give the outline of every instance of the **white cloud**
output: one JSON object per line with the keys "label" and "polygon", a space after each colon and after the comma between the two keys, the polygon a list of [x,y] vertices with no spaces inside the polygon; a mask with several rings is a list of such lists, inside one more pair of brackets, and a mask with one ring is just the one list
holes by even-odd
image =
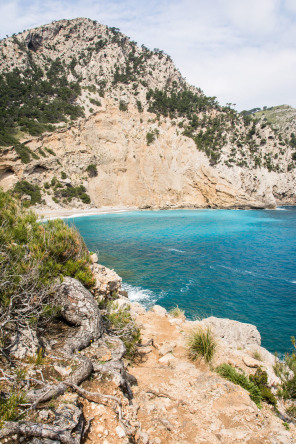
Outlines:
{"label": "white cloud", "polygon": [[203,89],[209,95],[215,95],[223,103],[230,102],[237,103],[238,109],[251,108],[258,106],[286,103],[296,106],[296,91],[294,77],[296,65],[296,0],[200,0],[137,0],[79,0],[43,1],[33,0],[26,2],[20,0],[0,1],[0,28],[2,36],[63,18],[86,17],[97,20],[102,23],[118,27],[133,39],[151,48],[158,47],[171,55],[177,66],[190,82]]}

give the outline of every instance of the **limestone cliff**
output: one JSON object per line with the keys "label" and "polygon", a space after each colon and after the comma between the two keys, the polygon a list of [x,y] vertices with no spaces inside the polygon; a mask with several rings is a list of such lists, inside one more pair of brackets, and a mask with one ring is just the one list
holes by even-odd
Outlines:
{"label": "limestone cliff", "polygon": [[[7,73],[12,73],[23,81],[22,72],[38,68],[47,88],[52,88],[52,79],[63,80],[69,90],[57,90],[45,104],[42,94],[36,102],[46,110],[62,91],[67,95],[74,84],[78,85],[74,96],[67,99],[72,106],[69,111],[62,102],[64,115],[54,118],[50,133],[39,115],[33,120],[37,127],[32,129],[31,116],[14,121],[14,136],[22,145],[6,143],[0,153],[0,184],[5,190],[14,187],[16,183],[25,180],[37,187],[41,193],[39,204],[50,208],[104,206],[136,206],[142,208],[205,207],[221,208],[272,207],[278,204],[295,204],[295,175],[293,147],[282,141],[272,127],[260,121],[244,118],[228,107],[220,107],[214,99],[204,96],[200,89],[188,85],[167,55],[158,50],[151,51],[144,47],[139,47],[116,29],[107,27],[86,19],[64,20],[24,32],[0,42],[1,72],[8,83]],[[44,93],[44,83],[37,79],[38,88]],[[30,136],[29,131],[43,133],[38,136]],[[20,104],[21,109],[27,104]]]}

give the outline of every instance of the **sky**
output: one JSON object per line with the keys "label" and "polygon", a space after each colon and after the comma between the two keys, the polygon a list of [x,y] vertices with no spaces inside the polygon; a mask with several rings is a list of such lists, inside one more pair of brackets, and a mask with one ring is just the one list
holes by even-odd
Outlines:
{"label": "sky", "polygon": [[296,0],[130,0],[29,0],[0,0],[0,39],[33,27],[49,23],[54,20],[86,17],[112,27],[117,27],[133,40],[152,49],[159,48],[171,56],[177,67],[190,83],[200,88],[209,96],[216,96],[220,104],[232,103],[238,111],[259,107],[286,104],[296,107]]}

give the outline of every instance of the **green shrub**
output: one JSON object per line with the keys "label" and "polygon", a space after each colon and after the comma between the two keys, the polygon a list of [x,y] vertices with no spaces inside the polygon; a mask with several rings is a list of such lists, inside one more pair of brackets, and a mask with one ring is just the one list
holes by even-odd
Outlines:
{"label": "green shrub", "polygon": [[54,151],[52,149],[45,147],[43,148],[50,154],[54,156],[56,155]]}
{"label": "green shrub", "polygon": [[96,177],[98,175],[97,166],[94,164],[90,164],[86,169],[86,170],[88,173],[89,177]]}
{"label": "green shrub", "polygon": [[46,153],[40,148],[38,148],[39,153],[44,157],[47,157]]}
{"label": "green shrub", "polygon": [[128,106],[127,103],[121,100],[120,99],[119,110],[122,111],[126,111],[128,110]]}
{"label": "green shrub", "polygon": [[[78,232],[65,224],[62,220],[49,221],[45,224],[38,223],[36,215],[20,206],[18,202],[8,194],[0,190],[0,272],[1,276],[0,297],[0,307],[2,319],[9,316],[11,323],[11,330],[17,328],[18,322],[29,323],[34,319],[39,320],[45,306],[56,306],[54,296],[51,292],[51,287],[55,280],[64,276],[69,276],[79,279],[88,289],[95,283],[90,267],[90,258],[86,247]],[[0,341],[5,340],[1,330]],[[22,318],[19,317],[19,312],[22,312]]]}
{"label": "green shrub", "polygon": [[141,335],[140,330],[135,323],[131,315],[128,306],[119,310],[116,301],[113,301],[108,304],[107,308],[108,312],[106,316],[106,319],[115,334],[119,336],[123,342],[126,348],[126,357],[131,360],[134,359],[137,353],[137,349],[136,344],[141,343]]}
{"label": "green shrub", "polygon": [[259,361],[262,361],[263,360],[261,355],[256,349],[253,353],[253,358]]}
{"label": "green shrub", "polygon": [[64,181],[67,177],[67,176],[65,172],[63,170],[61,173],[61,177]]}
{"label": "green shrub", "polygon": [[276,406],[277,402],[276,398],[271,391],[271,390],[268,386],[268,377],[266,371],[262,370],[261,368],[257,368],[256,373],[252,375],[249,376],[249,380],[255,384],[259,389],[261,393],[262,399],[264,401],[274,406]]}
{"label": "green shrub", "polygon": [[31,160],[31,153],[30,149],[23,144],[16,144],[14,148],[18,155],[19,155],[22,162],[22,163],[26,164],[30,162]]}
{"label": "green shrub", "polygon": [[262,398],[260,390],[257,385],[250,381],[248,377],[241,371],[239,372],[230,365],[228,364],[222,364],[216,368],[217,373],[224,377],[226,379],[240,386],[249,392],[251,399],[255,402],[258,407],[261,407],[261,400]]}
{"label": "green shrub", "polygon": [[20,410],[21,404],[26,403],[26,399],[24,393],[20,391],[13,391],[8,394],[1,393],[0,400],[0,429],[1,429],[5,421],[14,421],[20,419],[21,413],[21,408]]}
{"label": "green shrub", "polygon": [[91,98],[89,99],[90,103],[92,103],[93,105],[100,106],[101,106],[101,102],[98,100]]}
{"label": "green shrub", "polygon": [[143,107],[141,101],[137,100],[136,102],[137,108],[140,113],[143,112]]}
{"label": "green shrub", "polygon": [[17,183],[14,188],[14,194],[16,194],[20,197],[26,195],[31,197],[30,204],[31,205],[33,205],[37,203],[41,203],[41,196],[40,189],[38,185],[34,185],[24,180],[23,181],[17,182]]}
{"label": "green shrub", "polygon": [[[296,353],[295,351],[290,354],[286,353],[284,360],[280,361],[276,354],[276,361],[274,366],[274,370],[276,374],[281,380],[281,385],[278,391],[278,395],[285,399],[289,399],[296,400]],[[296,349],[295,339],[292,335],[291,341],[295,349]]]}
{"label": "green shrub", "polygon": [[148,132],[146,135],[146,139],[148,147],[151,144],[155,141],[155,137],[156,137],[154,133],[152,132]]}
{"label": "green shrub", "polygon": [[189,350],[189,354],[192,360],[196,360],[200,356],[204,357],[206,362],[210,362],[214,355],[216,348],[217,344],[210,327],[202,328],[204,327],[199,327],[197,330],[192,332],[189,338],[188,344]]}
{"label": "green shrub", "polygon": [[295,405],[291,405],[293,406],[288,407],[286,411],[287,414],[295,421],[296,421],[296,407]]}
{"label": "green shrub", "polygon": [[179,308],[177,304],[173,309],[169,311],[169,314],[173,317],[177,318],[184,317],[185,313],[185,311]]}
{"label": "green shrub", "polygon": [[82,185],[75,187],[71,186],[71,185],[63,187],[63,185],[54,178],[55,179],[54,184],[55,196],[53,197],[59,201],[62,197],[63,198],[67,199],[69,203],[73,198],[77,198],[79,199],[84,203],[88,204],[92,201],[86,192],[86,188]]}

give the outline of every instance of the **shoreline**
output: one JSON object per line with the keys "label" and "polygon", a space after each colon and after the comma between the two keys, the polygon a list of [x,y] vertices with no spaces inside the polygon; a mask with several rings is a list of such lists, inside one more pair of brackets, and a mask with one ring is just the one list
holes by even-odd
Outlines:
{"label": "shoreline", "polygon": [[[204,208],[181,207],[167,208],[152,208],[130,207],[123,206],[121,207],[106,207],[83,209],[76,208],[68,209],[61,208],[59,209],[47,209],[41,210],[39,209],[33,210],[37,216],[39,220],[43,220],[43,221],[56,219],[59,218],[65,219],[70,218],[92,216],[92,215],[113,214],[126,212],[139,211],[158,211],[181,210],[206,210],[241,210],[246,211],[255,210],[252,208]],[[271,209],[265,208],[259,208],[262,210],[274,211],[281,210],[286,206],[293,207],[296,205],[280,205],[275,208]]]}
{"label": "shoreline", "polygon": [[88,216],[105,214],[120,213],[139,210],[139,208],[135,207],[100,207],[102,208],[97,208],[81,209],[77,208],[71,209],[50,209],[38,210],[40,209],[34,211],[38,218],[38,220],[43,220],[43,221],[56,219],[59,218],[65,219],[68,218],[83,217]]}

